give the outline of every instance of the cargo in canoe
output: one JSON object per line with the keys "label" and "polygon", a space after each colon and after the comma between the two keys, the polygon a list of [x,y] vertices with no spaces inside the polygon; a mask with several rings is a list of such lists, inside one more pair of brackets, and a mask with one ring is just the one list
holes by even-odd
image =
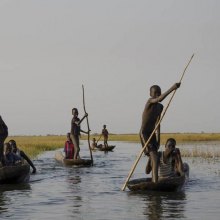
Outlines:
{"label": "cargo in canoe", "polygon": [[60,162],[64,164],[64,165],[71,166],[73,165],[78,166],[91,166],[92,164],[92,160],[90,159],[75,159],[77,160],[71,159],[65,159],[65,158],[61,151],[57,151],[55,154],[55,159]]}
{"label": "cargo in canoe", "polygon": [[9,166],[5,166],[0,168],[0,184],[9,184],[24,183],[28,182],[30,177],[30,168],[29,164],[25,164],[27,163],[20,165]]}
{"label": "cargo in canoe", "polygon": [[189,168],[188,164],[184,163],[185,171],[185,175],[172,177],[164,178],[159,179],[157,183],[151,182],[152,178],[146,178],[136,179],[132,180],[127,183],[127,187],[132,191],[166,191],[168,192],[181,190],[184,185],[188,179],[189,175]]}
{"label": "cargo in canoe", "polygon": [[115,145],[111,145],[105,146],[102,144],[97,146],[97,150],[102,151],[113,151],[113,150],[116,146]]}

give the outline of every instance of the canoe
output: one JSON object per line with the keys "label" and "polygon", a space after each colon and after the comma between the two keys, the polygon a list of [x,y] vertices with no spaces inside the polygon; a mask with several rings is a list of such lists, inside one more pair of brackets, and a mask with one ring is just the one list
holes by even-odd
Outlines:
{"label": "canoe", "polygon": [[117,146],[113,145],[108,145],[106,148],[105,146],[101,144],[102,145],[98,145],[97,148],[97,150],[102,151],[111,151]]}
{"label": "canoe", "polygon": [[8,184],[23,183],[28,182],[30,177],[30,168],[29,164],[25,164],[27,163],[20,165],[9,166],[1,167],[0,170],[0,184]]}
{"label": "canoe", "polygon": [[78,166],[88,166],[92,165],[92,160],[90,159],[75,159],[77,160],[71,159],[65,159],[65,158],[61,151],[57,151],[55,154],[55,159],[60,162],[64,164],[64,165],[71,166],[75,165]]}
{"label": "canoe", "polygon": [[136,179],[132,180],[127,183],[127,187],[132,191],[165,191],[170,192],[177,191],[181,190],[184,185],[188,179],[189,173],[189,168],[188,164],[184,163],[185,170],[185,174],[183,176],[179,176],[164,178],[159,179],[157,183],[151,182],[152,178],[144,178]]}

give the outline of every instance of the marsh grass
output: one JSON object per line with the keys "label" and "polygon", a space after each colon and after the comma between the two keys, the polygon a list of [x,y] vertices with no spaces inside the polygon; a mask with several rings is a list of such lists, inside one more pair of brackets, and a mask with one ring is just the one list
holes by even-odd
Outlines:
{"label": "marsh grass", "polygon": [[6,142],[12,139],[14,139],[16,142],[19,149],[23,150],[26,154],[32,158],[33,158],[45,151],[55,150],[64,146],[65,138],[65,136],[15,136],[13,137],[8,137],[6,140]]}
{"label": "marsh grass", "polygon": [[[167,139],[172,137],[172,138],[176,139],[177,143],[193,142],[208,141],[220,141],[220,133],[162,133],[161,136],[161,144],[165,144],[165,143]],[[120,141],[133,142],[140,143],[140,139],[138,134],[110,134],[109,137],[109,141]],[[99,137],[99,135],[91,135],[91,138],[95,137],[97,140]],[[86,139],[86,136],[82,136],[82,138]],[[101,137],[100,141],[104,140]]]}
{"label": "marsh grass", "polygon": [[181,153],[182,157],[190,157],[199,158],[197,157],[204,158],[216,158],[220,157],[220,146],[219,149],[213,149],[215,148],[210,149],[210,147],[206,147],[204,148],[195,146],[191,149],[187,149],[183,147],[181,147]]}
{"label": "marsh grass", "polygon": [[[18,147],[24,151],[28,155],[33,158],[45,151],[55,150],[63,147],[66,139],[65,135],[55,136],[52,135],[48,136],[13,136],[6,138],[6,142],[13,138],[16,142]],[[175,133],[173,134],[161,134],[161,144],[164,145],[166,140],[171,137],[176,139],[178,146],[180,143],[201,142],[220,141],[220,133],[214,133],[208,134],[206,133],[202,134],[192,133]],[[209,150],[211,149],[203,150],[196,148],[193,150],[184,149],[180,148],[183,156],[198,157],[200,156],[205,157],[220,157],[220,146],[219,150],[215,151]],[[132,142],[140,144],[139,134],[109,134],[109,141],[115,141]],[[97,135],[91,135],[90,141],[94,136],[97,140],[100,137],[98,133]],[[86,140],[88,136],[82,135],[81,138],[82,140]],[[100,144],[103,140],[101,137]]]}

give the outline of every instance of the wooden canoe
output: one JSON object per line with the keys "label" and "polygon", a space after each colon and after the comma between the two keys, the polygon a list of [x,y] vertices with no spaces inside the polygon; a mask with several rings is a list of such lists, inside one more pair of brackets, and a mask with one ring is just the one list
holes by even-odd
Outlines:
{"label": "wooden canoe", "polygon": [[189,168],[188,164],[184,163],[185,175],[181,176],[179,176],[164,178],[159,179],[157,183],[151,182],[152,178],[144,178],[136,179],[132,180],[127,183],[127,187],[132,191],[165,191],[169,192],[173,191],[177,191],[181,189],[188,179],[189,175]]}
{"label": "wooden canoe", "polygon": [[55,159],[60,162],[64,164],[64,165],[71,166],[75,165],[76,166],[91,166],[92,164],[92,160],[90,159],[76,159],[78,160],[70,159],[65,159],[65,158],[61,151],[57,151],[55,154]]}
{"label": "wooden canoe", "polygon": [[20,165],[9,166],[5,166],[0,168],[0,184],[6,184],[23,183],[28,182],[30,177],[30,168],[29,164],[25,164],[27,163]]}
{"label": "wooden canoe", "polygon": [[106,148],[105,146],[101,144],[102,145],[98,145],[97,148],[97,150],[102,151],[111,151],[117,146],[113,145],[108,145]]}

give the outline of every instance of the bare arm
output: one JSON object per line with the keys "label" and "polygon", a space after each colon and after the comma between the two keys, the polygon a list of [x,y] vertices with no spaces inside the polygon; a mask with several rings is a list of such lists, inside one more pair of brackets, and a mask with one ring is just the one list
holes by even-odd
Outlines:
{"label": "bare arm", "polygon": [[157,103],[162,101],[173,91],[180,87],[180,83],[175,83],[171,88],[159,96],[160,97],[154,98],[150,98],[149,101],[151,103]]}
{"label": "bare arm", "polygon": [[[86,113],[83,117],[77,124],[80,125],[83,120],[88,116],[88,113]],[[83,132],[83,131],[82,130],[82,132]]]}
{"label": "bare arm", "polygon": [[[158,146],[157,146],[159,150],[160,144],[160,123],[156,131],[156,138]],[[158,118],[158,120],[159,120],[159,119]]]}
{"label": "bare arm", "polygon": [[80,130],[82,133],[89,134],[90,131],[87,132],[81,129]]}
{"label": "bare arm", "polygon": [[176,151],[175,160],[175,167],[176,171],[180,173],[181,176],[184,175],[183,162],[182,161],[181,154],[179,148],[176,148],[175,151]]}
{"label": "bare arm", "polygon": [[31,172],[36,173],[36,169],[34,165],[27,155],[22,151],[20,151],[21,158],[22,156],[28,163],[32,168],[34,170]]}

